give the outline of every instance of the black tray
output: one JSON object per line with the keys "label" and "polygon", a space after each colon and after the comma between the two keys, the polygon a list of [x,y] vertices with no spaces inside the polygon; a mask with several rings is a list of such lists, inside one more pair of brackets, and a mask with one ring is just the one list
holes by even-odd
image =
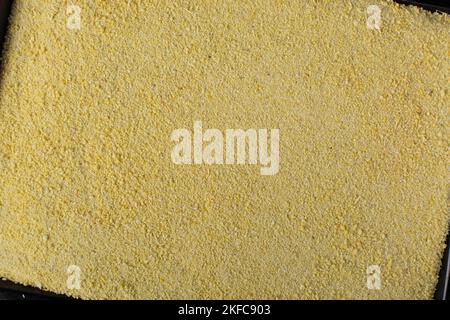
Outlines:
{"label": "black tray", "polygon": [[[36,300],[59,299],[69,299],[68,297],[51,293],[45,292],[36,288],[16,284],[9,281],[3,280],[0,279],[0,300]],[[440,272],[439,279],[435,294],[435,299],[440,300],[450,300],[449,283],[450,262],[449,255],[449,248],[447,245],[442,261],[442,267]],[[3,50],[3,42],[7,29],[9,16],[13,0],[0,0],[0,50]],[[437,11],[450,13],[450,3],[446,4],[442,4],[441,1],[426,0],[420,1],[411,1],[395,0],[400,3],[418,6],[431,11]],[[447,239],[447,243],[450,243],[450,233]]]}

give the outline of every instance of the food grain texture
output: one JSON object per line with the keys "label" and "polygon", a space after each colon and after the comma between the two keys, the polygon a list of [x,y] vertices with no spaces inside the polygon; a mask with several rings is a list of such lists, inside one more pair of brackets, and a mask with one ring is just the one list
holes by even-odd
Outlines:
{"label": "food grain texture", "polygon": [[[197,298],[292,299],[428,299],[433,297],[448,229],[449,89],[450,16],[380,0],[328,1],[311,0],[173,1],[15,0],[3,60],[0,93],[0,277],[55,292],[86,299],[192,299]],[[261,176],[256,165],[175,165],[171,160],[171,131],[190,127],[199,119],[205,128],[280,128],[280,171],[274,176]],[[367,28],[368,6],[375,4],[381,9],[381,30]],[[380,266],[381,288],[371,291],[367,285],[367,267]],[[81,29],[67,28],[68,5],[81,7]],[[67,285],[71,266],[80,267],[80,290]]]}

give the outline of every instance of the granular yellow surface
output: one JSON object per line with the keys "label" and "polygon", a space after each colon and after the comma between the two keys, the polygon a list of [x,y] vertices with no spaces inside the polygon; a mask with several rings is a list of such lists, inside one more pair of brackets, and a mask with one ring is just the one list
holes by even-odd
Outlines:
{"label": "granular yellow surface", "polygon": [[[88,299],[145,298],[429,299],[434,296],[450,215],[447,206],[449,151],[449,70],[450,16],[379,0],[315,1],[248,0],[242,1],[96,1],[16,0],[3,63],[0,100],[0,277],[51,291]],[[173,129],[192,128],[195,121],[202,121],[204,128],[278,128],[280,132],[280,171],[273,176],[262,176],[255,165],[175,165],[171,159]],[[372,3],[381,9],[381,30],[369,28],[367,7]],[[81,7],[81,29],[68,28],[68,4]],[[80,289],[68,286],[68,266],[80,267]],[[378,265],[381,287],[368,286],[367,268]]]}

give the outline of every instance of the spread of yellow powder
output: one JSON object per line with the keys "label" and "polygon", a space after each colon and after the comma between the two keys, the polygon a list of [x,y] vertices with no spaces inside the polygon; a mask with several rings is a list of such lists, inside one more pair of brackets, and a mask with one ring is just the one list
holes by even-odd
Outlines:
{"label": "spread of yellow powder", "polygon": [[[379,0],[315,1],[306,0],[184,1],[16,0],[4,58],[0,95],[0,278],[82,298],[207,298],[368,299],[433,298],[450,216],[447,206],[449,143],[449,70],[450,16]],[[206,128],[280,128],[280,172],[274,176],[261,176],[259,165],[175,165],[171,159],[173,129],[191,128],[196,120]],[[367,6],[373,4],[381,8],[381,30],[367,28]],[[81,30],[67,28],[68,4],[81,7]],[[367,287],[369,266],[380,266],[381,289]],[[71,266],[80,267],[81,289],[67,287]]]}

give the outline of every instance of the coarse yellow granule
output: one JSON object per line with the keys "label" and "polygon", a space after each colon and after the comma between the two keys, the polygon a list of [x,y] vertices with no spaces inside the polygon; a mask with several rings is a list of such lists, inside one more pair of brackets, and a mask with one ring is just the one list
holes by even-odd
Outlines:
{"label": "coarse yellow granule", "polygon": [[[447,206],[449,151],[449,70],[450,16],[379,0],[316,1],[306,0],[173,1],[15,0],[5,55],[0,94],[0,277],[85,299],[148,298],[427,299],[434,293],[450,215]],[[280,132],[280,171],[274,176],[261,176],[257,165],[175,165],[171,160],[173,129],[192,128],[194,121],[202,121],[204,128],[278,128]],[[381,30],[369,28],[367,6],[376,4],[381,10]],[[381,287],[368,287],[367,269],[378,265]],[[81,29],[69,28],[68,19],[75,13],[68,5],[80,6]],[[71,286],[74,269],[80,271],[80,290]]]}

